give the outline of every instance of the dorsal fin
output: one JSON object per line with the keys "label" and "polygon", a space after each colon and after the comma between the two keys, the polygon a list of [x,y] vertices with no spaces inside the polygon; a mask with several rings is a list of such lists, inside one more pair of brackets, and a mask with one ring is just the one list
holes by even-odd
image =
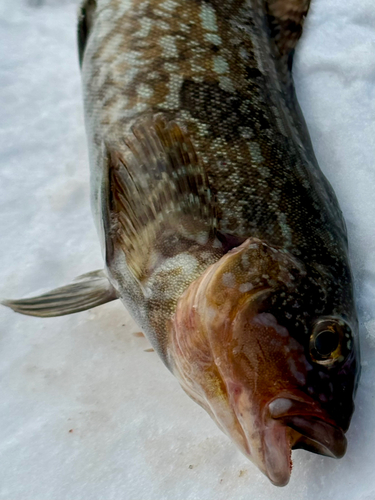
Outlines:
{"label": "dorsal fin", "polygon": [[274,40],[280,56],[291,69],[294,49],[302,33],[304,20],[307,14],[311,0],[265,0],[266,8],[271,35]]}
{"label": "dorsal fin", "polygon": [[163,251],[174,252],[185,242],[205,245],[209,239],[214,237],[216,222],[215,212],[205,171],[198,159],[193,145],[187,133],[182,130],[179,125],[173,122],[168,123],[161,118],[140,120],[133,128],[131,136],[121,146],[107,145],[108,161],[107,191],[104,195],[103,204],[103,217],[106,227],[106,259],[109,266],[116,250],[120,248],[125,253],[127,265],[135,277],[141,281]]}
{"label": "dorsal fin", "polygon": [[84,0],[80,7],[79,13],[77,30],[78,40],[78,45],[79,61],[81,67],[82,65],[83,57],[89,34],[93,23],[93,19],[96,8],[97,7],[96,0]]}

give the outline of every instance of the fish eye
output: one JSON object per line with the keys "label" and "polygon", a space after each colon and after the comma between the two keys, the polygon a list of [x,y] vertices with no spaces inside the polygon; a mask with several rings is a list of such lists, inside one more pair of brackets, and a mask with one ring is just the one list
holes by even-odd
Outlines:
{"label": "fish eye", "polygon": [[336,350],[339,342],[339,336],[337,331],[329,330],[323,330],[316,335],[315,340],[315,348],[318,353],[323,357],[329,356],[332,352]]}
{"label": "fish eye", "polygon": [[328,367],[344,361],[352,348],[352,335],[350,327],[345,323],[343,321],[331,319],[321,319],[315,323],[310,339],[310,356],[314,362]]}

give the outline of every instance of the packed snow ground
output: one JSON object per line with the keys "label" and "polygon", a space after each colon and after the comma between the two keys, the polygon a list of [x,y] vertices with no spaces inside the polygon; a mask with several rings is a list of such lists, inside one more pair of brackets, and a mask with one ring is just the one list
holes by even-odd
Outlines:
{"label": "packed snow ground", "polygon": [[[338,461],[299,451],[293,453],[294,467],[291,483],[284,489],[275,488],[234,446],[217,428],[206,413],[186,396],[155,354],[146,352],[148,341],[133,334],[139,330],[118,301],[74,316],[43,320],[17,315],[5,308],[0,309],[0,498],[6,500],[179,500],[217,500],[232,499],[273,500],[375,500],[375,121],[375,13],[372,0],[313,0],[303,39],[298,50],[294,68],[297,90],[320,164],[337,193],[348,227],[361,330],[363,373],[357,397],[357,407],[348,436],[348,455]],[[0,297],[17,297],[66,284],[77,275],[103,267],[99,245],[90,213],[89,196],[89,173],[76,46],[76,3],[72,0],[2,0],[0,7],[0,237]]]}

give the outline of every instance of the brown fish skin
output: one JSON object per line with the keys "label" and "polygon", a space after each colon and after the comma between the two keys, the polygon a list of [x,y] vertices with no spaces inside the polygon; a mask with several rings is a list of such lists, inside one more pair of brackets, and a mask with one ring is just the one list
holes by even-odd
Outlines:
{"label": "brown fish skin", "polygon": [[169,369],[176,375],[185,391],[210,413],[219,426],[276,486],[286,485],[291,473],[291,449],[300,448],[338,458],[346,452],[346,431],[354,408],[353,399],[359,375],[359,344],[345,225],[335,195],[318,166],[296,97],[291,74],[294,47],[302,32],[303,20],[309,6],[309,0],[85,0],[82,5],[78,32],[92,179],[92,203],[107,269],[87,274],[69,285],[35,298],[3,302],[16,311],[36,316],[54,316],[81,311],[120,297]]}
{"label": "brown fish skin", "polygon": [[[284,485],[289,479],[290,448],[299,447],[332,456],[341,456],[345,450],[345,433],[353,411],[353,398],[359,374],[357,321],[354,303],[345,224],[333,190],[318,167],[304,121],[296,99],[291,73],[294,46],[300,37],[309,2],[305,0],[145,0],[91,0],[83,4],[79,33],[86,118],[92,168],[93,206],[105,250],[107,268],[111,282],[168,367],[174,372],[189,395],[207,409],[220,426],[275,484]],[[225,283],[220,285],[230,248],[240,247],[249,262],[240,272],[229,271]],[[283,400],[292,411],[278,418],[271,412]],[[285,256],[287,272],[280,267],[280,256]],[[239,308],[244,299],[248,307]]]}
{"label": "brown fish skin", "polygon": [[[336,284],[327,309],[340,315],[344,309],[349,318],[353,311],[350,277],[346,254],[346,232],[341,213],[332,190],[316,164],[305,131],[299,127],[302,118],[297,116],[298,104],[289,94],[283,95],[286,70],[281,71],[276,46],[266,29],[266,3],[255,1],[210,2],[114,1],[101,1],[92,16],[92,25],[85,49],[82,67],[87,124],[93,169],[94,190],[103,169],[103,141],[121,142],[139,117],[161,113],[167,121],[174,120],[188,131],[200,161],[208,173],[210,188],[215,193],[221,231],[244,239],[252,235],[290,251],[311,265],[322,266],[327,274],[327,289],[330,279],[340,277],[339,290]],[[306,2],[291,2],[294,12],[300,3],[306,12]]]}
{"label": "brown fish skin", "polygon": [[291,470],[291,449],[302,448],[339,459],[346,452],[346,439],[343,431],[321,401],[305,390],[306,383],[314,369],[311,359],[306,358],[303,344],[297,342],[283,325],[278,323],[269,301],[279,289],[287,289],[290,294],[296,293],[306,276],[306,268],[283,251],[277,250],[252,237],[207,269],[200,278],[191,284],[178,303],[171,330],[170,345],[170,358],[174,365],[174,372],[186,392],[197,402],[206,409],[222,430],[230,436],[240,449],[275,485],[282,486],[288,483]]}

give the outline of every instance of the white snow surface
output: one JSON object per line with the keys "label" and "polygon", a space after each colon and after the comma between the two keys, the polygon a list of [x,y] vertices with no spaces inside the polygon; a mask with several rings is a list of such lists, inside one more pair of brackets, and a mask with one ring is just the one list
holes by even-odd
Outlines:
{"label": "white snow surface", "polygon": [[[39,319],[18,315],[0,306],[0,498],[6,500],[168,500],[222,500],[226,499],[279,500],[375,500],[375,491],[375,153],[375,14],[373,0],[313,0],[296,58],[294,72],[298,94],[320,165],[335,189],[347,223],[359,315],[362,350],[362,374],[345,457],[339,461],[300,451],[293,452],[294,466],[290,484],[282,489],[274,487],[235,447],[200,407],[190,400],[154,352],[145,352],[149,345],[146,339],[133,335],[139,330],[118,300],[90,311],[54,319]],[[72,0],[2,0],[0,7],[0,237],[0,297],[20,297],[68,283],[77,275],[103,267],[101,254],[89,207],[89,171],[76,44],[76,2]]]}

